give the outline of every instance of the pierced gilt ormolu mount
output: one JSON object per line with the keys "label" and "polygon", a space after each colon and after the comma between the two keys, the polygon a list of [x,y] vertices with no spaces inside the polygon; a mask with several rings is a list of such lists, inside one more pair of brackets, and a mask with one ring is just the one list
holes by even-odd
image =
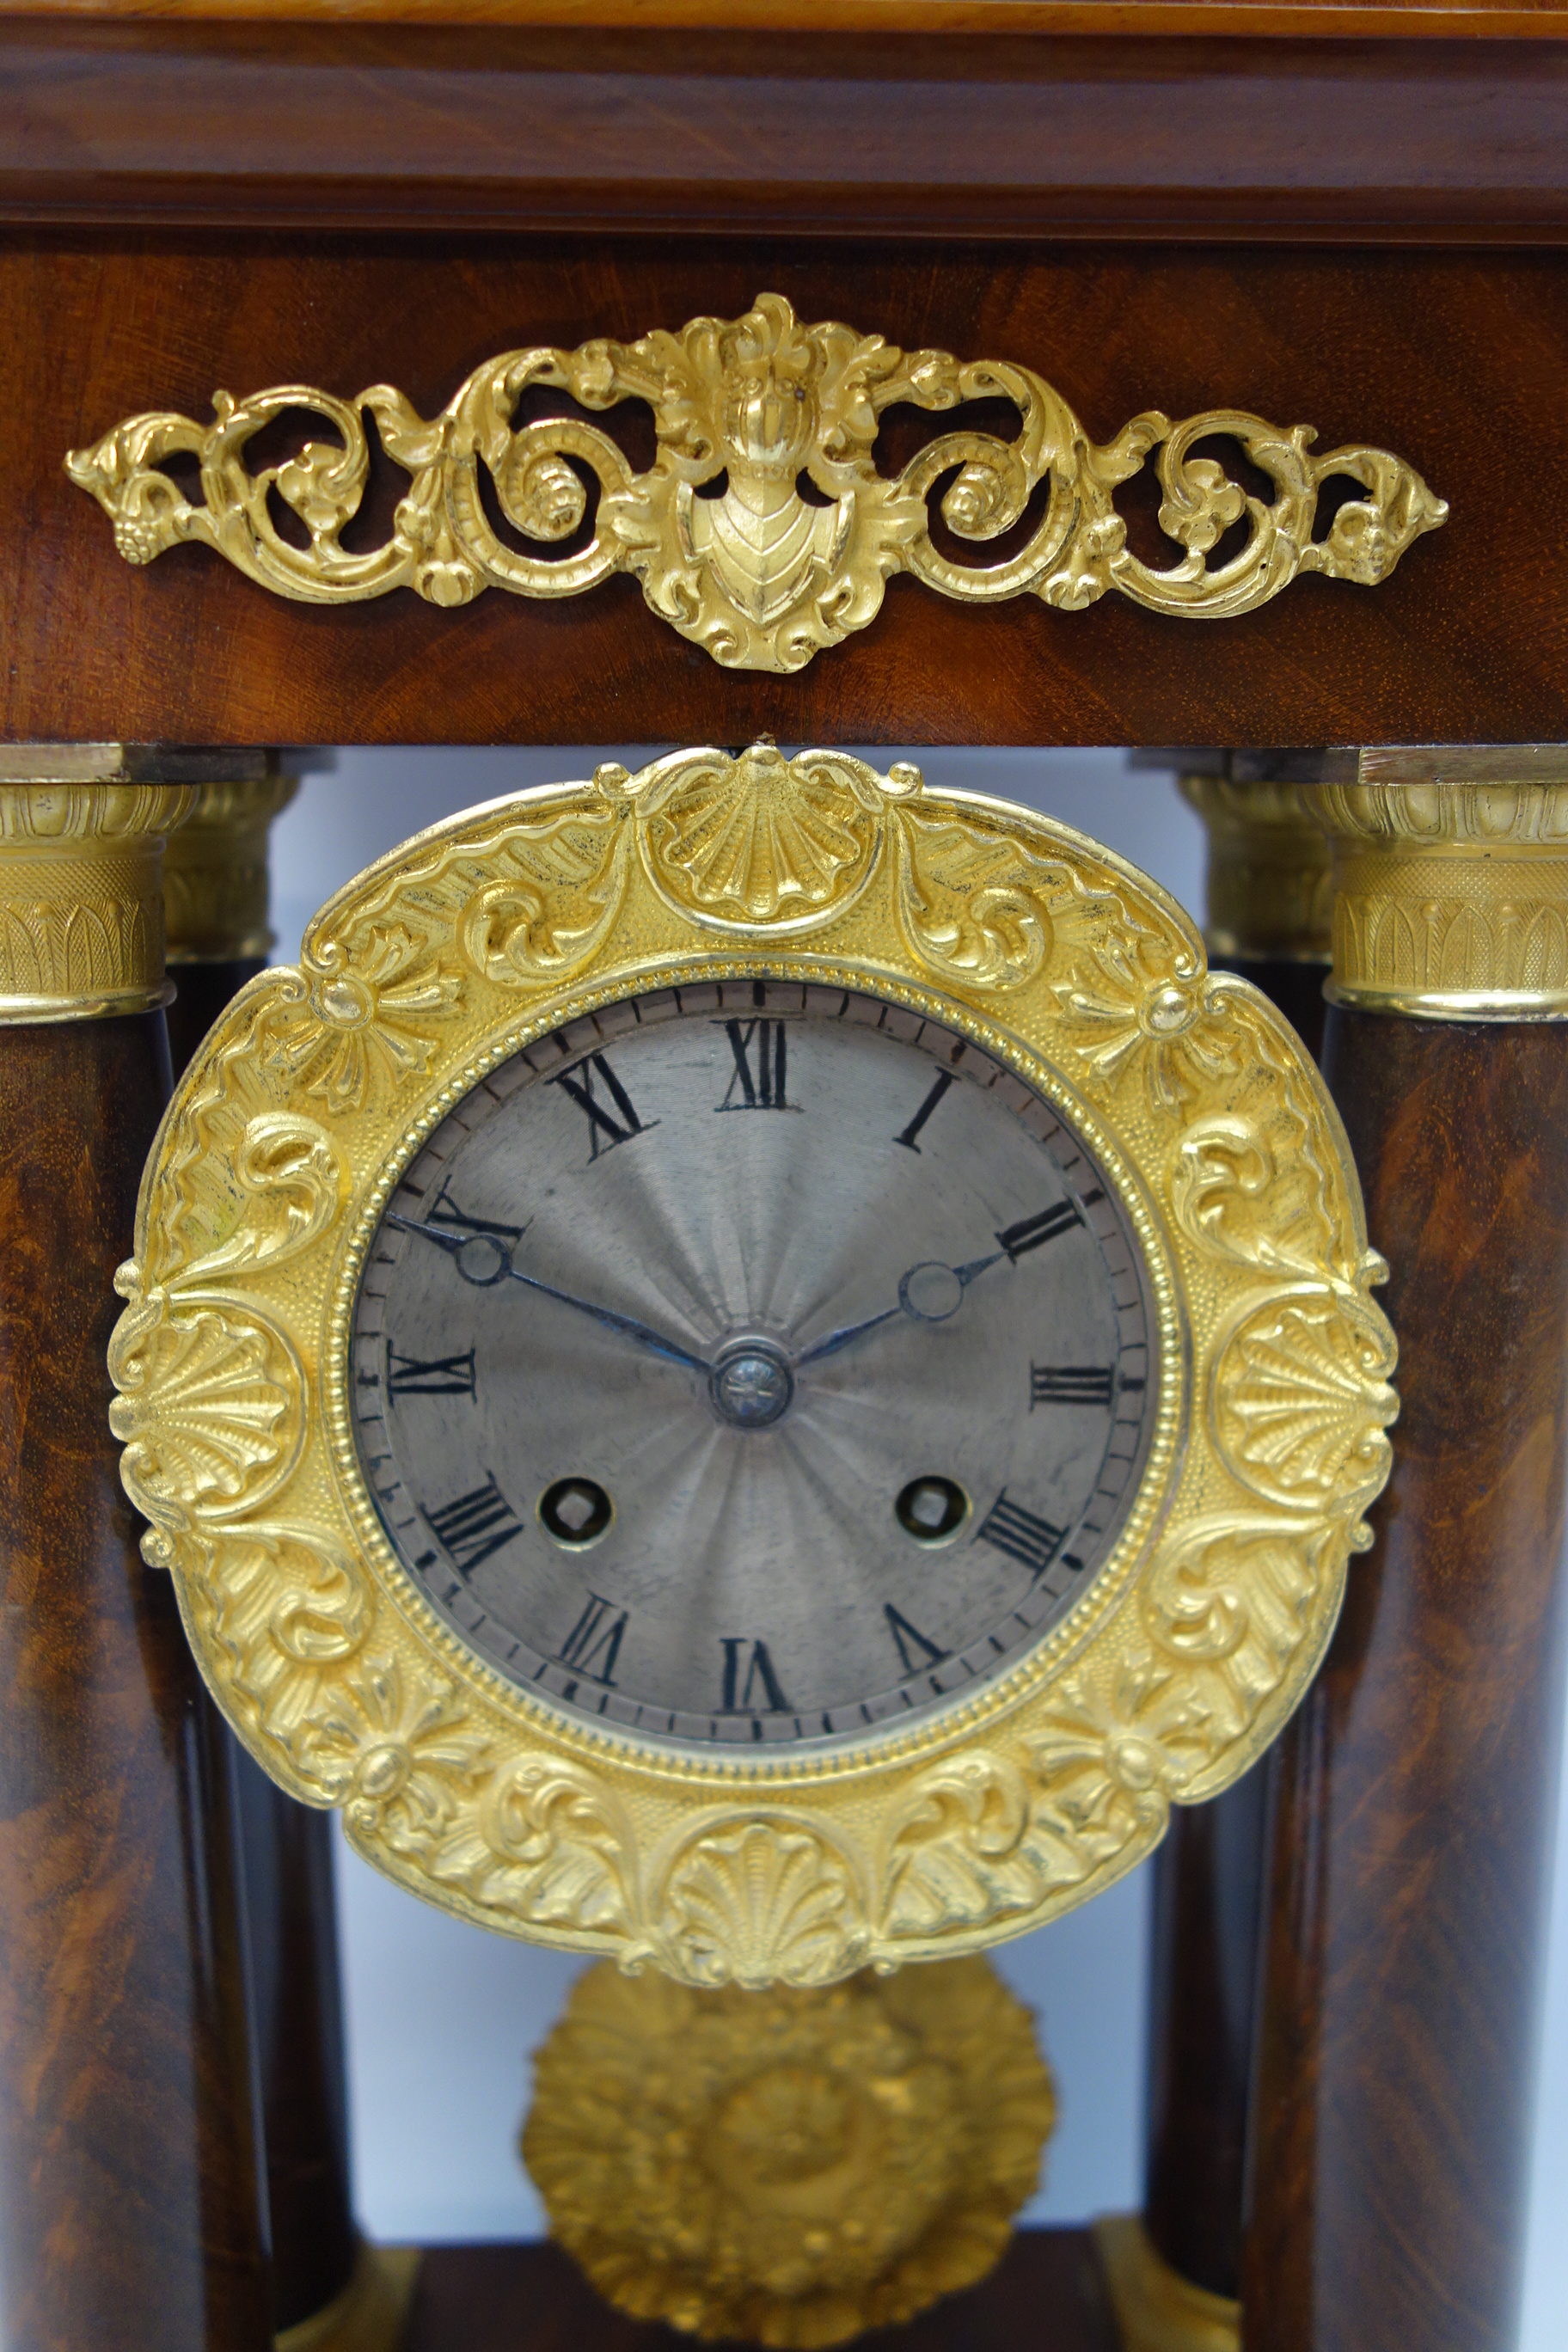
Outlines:
{"label": "pierced gilt ormolu mount", "polygon": [[[700,319],[637,340],[510,352],[475,370],[437,418],[425,421],[395,387],[376,384],[350,401],[306,385],[278,385],[240,402],[219,390],[210,427],[171,411],[132,416],[64,462],[72,479],[100,499],[125,559],[144,564],[182,541],[207,544],[275,593],[317,604],[366,600],[405,585],[437,605],[460,606],[490,586],[543,599],[577,595],[621,571],[637,577],[650,609],[727,667],[790,673],[875,619],[889,579],[904,571],[954,601],[989,603],[1030,593],[1064,610],[1082,610],[1113,589],[1158,614],[1228,618],[1267,603],[1302,571],[1375,585],[1448,510],[1411,466],[1364,444],[1311,455],[1316,431],[1226,409],[1177,421],[1146,411],[1098,447],[1058,393],[1026,367],[900,349],[835,321],[803,326],[783,297],[765,293],[742,320]],[[1013,441],[966,427],[938,436],[890,479],[873,462],[882,413],[898,403],[937,413],[998,397],[1018,411]],[[537,388],[564,394],[586,411],[646,401],[658,428],[654,466],[638,473],[606,432],[571,415],[517,422],[523,395]],[[1170,570],[1151,569],[1131,553],[1113,495],[1157,451],[1161,528],[1184,551]],[[412,478],[385,543],[361,553],[342,545],[370,479],[369,414],[387,456]],[[251,471],[246,448],[262,429],[290,410],[319,417],[337,438],[308,440],[295,457]],[[952,535],[980,549],[1020,525],[1043,487],[1045,508],[1024,546],[993,564],[955,562],[932,541],[931,498]],[[1247,492],[1202,445],[1221,436],[1237,441],[1273,486],[1269,502]],[[1362,487],[1315,538],[1319,490],[1335,478]],[[163,467],[181,455],[200,460],[201,502],[192,503]],[[1247,522],[1246,545],[1211,570],[1207,559],[1233,525]],[[503,541],[486,509],[491,503],[513,532],[556,555],[525,552]],[[301,546],[277,529],[274,497],[308,537]]]}

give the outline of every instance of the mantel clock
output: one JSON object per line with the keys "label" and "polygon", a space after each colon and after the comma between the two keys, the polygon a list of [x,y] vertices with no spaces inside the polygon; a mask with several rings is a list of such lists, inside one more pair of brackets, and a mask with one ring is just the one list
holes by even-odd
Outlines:
{"label": "mantel clock", "polygon": [[299,969],[264,972],[226,1011],[179,1087],[146,1171],[111,1360],[124,1475],[217,1700],[267,1771],[307,1802],[341,1807],[355,1846],[414,1891],[486,1925],[710,1984],[820,1983],[1018,1934],[1096,1893],[1151,1849],[1173,1803],[1225,1788],[1272,1738],[1314,1672],[1389,1463],[1393,1352],[1348,1146],[1318,1076],[1283,1018],[1245,982],[1208,975],[1199,936],[1170,898],[1118,857],[1031,814],[822,751],[787,758],[764,741],[738,758],[700,749],[468,812],[410,842],[339,893],[310,926]]}

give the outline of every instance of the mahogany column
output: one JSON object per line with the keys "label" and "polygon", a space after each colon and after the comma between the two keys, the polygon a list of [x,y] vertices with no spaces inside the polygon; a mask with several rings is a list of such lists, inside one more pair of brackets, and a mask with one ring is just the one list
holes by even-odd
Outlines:
{"label": "mahogany column", "polygon": [[1313,802],[1335,834],[1334,978],[1324,1069],[1346,1122],[1365,1190],[1371,1239],[1393,1267],[1385,1302],[1401,1344],[1402,1413],[1374,1550],[1352,1567],[1345,1611],[1323,1670],[1279,1748],[1243,2290],[1247,2352],[1508,2352],[1517,2338],[1541,1974],[1557,1779],[1563,1665],[1563,1476],[1568,1343],[1568,752],[1363,753],[1356,783],[1323,787]]}
{"label": "mahogany column", "polygon": [[[251,1978],[263,2105],[265,2153],[272,2229],[275,2317],[281,2352],[387,2352],[401,2340],[412,2273],[407,2255],[363,2247],[354,2229],[351,2190],[346,2068],[330,1818],[289,1798],[236,1745]],[[226,777],[201,784],[193,814],[170,843],[164,875],[169,968],[179,991],[168,1016],[176,1074],[189,1062],[224,1004],[261,968],[276,941],[269,923],[268,829],[299,786],[276,772],[276,754],[258,751],[229,755]]]}
{"label": "mahogany column", "polygon": [[[1267,1766],[1261,1763],[1229,1790],[1199,1807],[1176,1809],[1153,1864],[1144,2198],[1142,2223],[1120,2217],[1100,2224],[1099,2237],[1128,2352],[1234,2352],[1238,2332],[1244,2159],[1264,1865]],[[1290,775],[1320,772],[1300,755],[1215,754],[1205,772],[1183,773],[1179,790],[1205,822],[1208,846],[1205,935],[1212,966],[1248,978],[1281,1008],[1315,1057],[1321,1039],[1331,904],[1328,843]]]}
{"label": "mahogany column", "polygon": [[104,1351],[119,1309],[111,1276],[131,1248],[137,1183],[169,1087],[159,867],[164,834],[188,806],[187,792],[137,781],[134,761],[108,747],[10,747],[0,754],[0,2337],[9,2352],[267,2352],[271,2336],[265,2218],[243,1969],[229,1746],[190,1660],[169,1580],[141,1561],[138,1522],[120,1487]]}

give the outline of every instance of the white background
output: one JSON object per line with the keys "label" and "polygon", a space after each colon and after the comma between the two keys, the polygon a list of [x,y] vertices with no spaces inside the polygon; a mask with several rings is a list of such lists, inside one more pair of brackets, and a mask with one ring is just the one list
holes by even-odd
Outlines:
{"label": "white background", "polygon": [[[552,2027],[579,1963],[449,1919],[384,1882],[339,1844],[340,1887],[358,2212],[370,2233],[382,2240],[430,2242],[538,2234],[543,2219],[515,2148],[529,2094],[529,2054]],[[1057,2082],[1061,2113],[1030,2220],[1069,2222],[1140,2202],[1148,1874],[1142,1871],[1069,1918],[996,1951],[996,1964],[1034,2011]],[[605,757],[636,767],[655,753],[632,745],[574,750],[342,751],[334,773],[311,775],[272,834],[277,959],[293,960],[307,916],[374,856],[458,808],[531,784],[584,776]],[[868,755],[879,767],[913,756],[932,783],[986,791],[1044,809],[1128,856],[1202,915],[1202,829],[1163,777],[1131,774],[1121,752],[929,750],[907,753],[884,746]],[[1524,2352],[1563,2352],[1568,2327],[1568,1804],[1562,1809],[1531,2215]]]}

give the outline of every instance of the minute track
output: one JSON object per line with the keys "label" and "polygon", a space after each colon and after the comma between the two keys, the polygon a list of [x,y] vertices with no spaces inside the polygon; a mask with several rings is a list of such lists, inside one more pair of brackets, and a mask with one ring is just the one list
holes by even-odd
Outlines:
{"label": "minute track", "polygon": [[[682,987],[679,1001],[597,1017],[604,1040],[560,1071],[547,1040],[469,1097],[383,1219],[391,1255],[364,1306],[384,1339],[366,1368],[413,1366],[414,1393],[385,1400],[396,1459],[380,1474],[382,1521],[431,1600],[497,1672],[605,1729],[658,1742],[771,1748],[862,1739],[984,1687],[1047,1631],[1112,1547],[1124,1504],[1103,1494],[1107,1378],[1128,1376],[1118,1448],[1146,1444],[1147,1327],[1135,1255],[1097,1167],[1072,1132],[971,1044],[851,995],[748,981],[738,1003],[716,986]],[[593,1065],[595,1098],[625,1127],[596,1065],[601,1054],[629,1101],[659,1108],[584,1171],[583,1104],[555,1080]],[[575,1525],[546,1532],[546,1500],[567,1491],[602,1498],[582,1561]],[[744,1104],[738,1045],[758,1108],[779,1108],[778,1034],[787,1029],[784,1108],[808,1102],[809,1117],[774,1120],[711,1114]],[[443,1541],[435,1561],[397,1525],[416,1516]],[[907,1493],[946,1496],[939,1518],[895,1510]],[[510,1517],[476,1496],[493,1467]],[[471,1356],[477,1398],[460,1392]]]}

